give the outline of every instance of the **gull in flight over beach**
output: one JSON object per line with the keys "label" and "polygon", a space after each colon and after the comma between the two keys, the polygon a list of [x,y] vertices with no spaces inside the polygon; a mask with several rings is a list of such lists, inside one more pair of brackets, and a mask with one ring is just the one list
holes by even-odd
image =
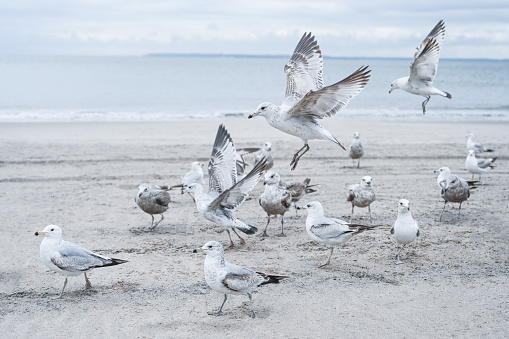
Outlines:
{"label": "gull in flight over beach", "polygon": [[251,191],[258,182],[262,172],[265,168],[265,160],[263,159],[255,165],[251,171],[241,180],[237,182],[236,161],[236,150],[230,135],[222,123],[218,128],[208,167],[209,175],[209,192],[205,193],[201,184],[194,183],[188,186],[183,192],[191,192],[195,198],[197,210],[203,217],[221,227],[227,231],[230,241],[230,247],[234,246],[230,233],[230,228],[239,238],[242,245],[246,241],[235,231],[237,229],[247,234],[253,234],[257,231],[256,227],[248,225],[235,217],[234,212],[246,199]]}
{"label": "gull in flight over beach", "polygon": [[91,284],[85,273],[95,268],[111,266],[122,264],[128,262],[125,260],[111,258],[92,252],[80,246],[62,239],[62,230],[57,226],[53,225],[49,225],[42,231],[35,232],[36,236],[44,236],[40,246],[40,257],[42,261],[47,267],[53,271],[64,275],[65,279],[63,288],[58,298],[61,298],[68,281],[68,277],[84,274],[86,285],[86,289],[91,288]]}
{"label": "gull in flight over beach", "polygon": [[426,114],[426,105],[430,99],[431,95],[439,95],[451,99],[452,95],[433,86],[433,81],[437,73],[440,51],[445,35],[445,23],[441,19],[416,50],[413,61],[410,65],[410,76],[399,78],[393,81],[389,93],[396,89],[401,89],[409,93],[426,97],[426,99],[422,104],[423,114]]}
{"label": "gull in flight over beach", "polygon": [[[140,208],[145,212],[151,215],[152,219],[151,225],[149,229],[151,232],[155,229],[164,218],[163,213],[168,210],[168,206],[171,201],[170,195],[167,191],[167,186],[160,186],[147,184],[143,184],[139,186],[139,192],[135,197],[135,201]],[[154,215],[158,215],[156,214],[161,214],[161,219],[156,223],[154,225]]]}
{"label": "gull in flight over beach", "polygon": [[226,303],[228,294],[234,295],[247,294],[250,301],[250,317],[256,318],[252,300],[252,292],[258,287],[266,284],[279,283],[280,280],[289,277],[278,275],[270,275],[252,270],[227,262],[224,258],[224,252],[223,247],[219,242],[213,241],[209,241],[201,248],[193,250],[194,253],[203,252],[206,256],[204,263],[204,267],[205,279],[210,288],[220,293],[224,294],[224,299],[220,309],[216,312],[208,312],[209,315],[221,315],[224,304]]}
{"label": "gull in flight over beach", "polygon": [[[417,239],[420,234],[418,223],[412,216],[410,210],[410,205],[409,201],[405,199],[400,199],[398,206],[398,215],[395,224],[391,227],[390,232],[396,242],[397,252],[395,258],[397,260],[397,264],[403,264],[399,257],[401,251],[405,245],[409,244]],[[398,246],[402,245],[401,248]]]}
{"label": "gull in flight over beach", "polygon": [[248,119],[258,115],[265,117],[271,126],[285,133],[298,137],[303,141],[304,145],[300,150],[296,152],[290,165],[291,171],[295,169],[301,157],[310,149],[308,141],[313,139],[328,140],[336,144],[346,150],[334,136],[319,124],[318,120],[327,117],[333,116],[348,104],[350,100],[360,93],[369,81],[369,73],[368,66],[360,68],[345,79],[323,88],[322,65],[322,53],[313,35],[304,33],[291,58],[284,68],[287,80],[285,96],[281,107],[268,102],[261,103],[254,113],[250,114]]}

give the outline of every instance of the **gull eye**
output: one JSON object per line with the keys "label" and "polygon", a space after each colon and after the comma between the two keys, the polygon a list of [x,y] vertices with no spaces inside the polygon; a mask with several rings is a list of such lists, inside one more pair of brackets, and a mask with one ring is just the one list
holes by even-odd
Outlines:
{"label": "gull eye", "polygon": [[212,249],[212,245],[209,245],[208,248],[211,249]]}
{"label": "gull eye", "polygon": [[268,107],[262,107],[261,110],[264,110]]}
{"label": "gull eye", "polygon": [[307,206],[308,208],[312,206],[310,205],[309,203]]}
{"label": "gull eye", "polygon": [[54,231],[53,227],[51,230],[52,231]]}

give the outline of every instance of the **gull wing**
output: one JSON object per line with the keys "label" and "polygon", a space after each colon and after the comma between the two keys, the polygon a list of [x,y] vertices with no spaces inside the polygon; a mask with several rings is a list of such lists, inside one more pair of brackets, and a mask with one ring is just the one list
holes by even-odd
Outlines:
{"label": "gull wing", "polygon": [[224,192],[236,183],[236,152],[234,144],[228,132],[223,124],[221,124],[218,129],[208,166],[209,176],[209,194],[212,192],[217,195]]}
{"label": "gull wing", "polygon": [[306,95],[311,90],[315,91],[321,89],[323,85],[322,69],[323,65],[321,50],[311,33],[305,34],[302,37],[294,51],[292,56],[284,68],[286,76],[287,82],[283,106],[287,106],[291,107],[296,102]]}
{"label": "gull wing", "polygon": [[337,238],[346,234],[352,233],[356,233],[357,231],[356,229],[352,229],[347,225],[334,222],[332,220],[328,222],[325,221],[312,226],[311,225],[310,231],[318,237],[323,239],[332,238]]}
{"label": "gull wing", "polygon": [[92,268],[104,266],[107,262],[111,263],[110,258],[104,257],[72,243],[65,241],[64,240],[58,250],[58,254],[51,258],[51,261],[58,267],[63,270],[73,272],[86,271]]}
{"label": "gull wing", "polygon": [[367,70],[369,66],[363,66],[346,78],[332,85],[328,86],[316,91],[311,90],[297,103],[288,111],[287,116],[295,118],[308,118],[312,120],[321,119],[325,117],[329,117],[335,114],[349,103],[350,100],[360,93],[367,84],[369,80],[371,70]]}
{"label": "gull wing", "polygon": [[410,74],[409,79],[412,83],[414,81],[427,82],[433,82],[435,76],[436,76],[441,48],[445,35],[445,24],[443,20],[440,20],[437,24],[419,46],[418,46],[414,55],[414,59],[410,66]]}
{"label": "gull wing", "polygon": [[167,191],[163,190],[160,190],[156,191],[151,191],[150,193],[151,197],[156,204],[163,206],[168,206],[168,205],[171,201],[170,195]]}

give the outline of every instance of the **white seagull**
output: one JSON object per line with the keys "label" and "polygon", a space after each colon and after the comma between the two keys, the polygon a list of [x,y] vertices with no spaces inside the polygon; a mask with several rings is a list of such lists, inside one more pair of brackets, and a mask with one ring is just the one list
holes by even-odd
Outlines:
{"label": "white seagull", "polygon": [[[398,206],[398,214],[397,219],[393,226],[391,227],[390,232],[393,236],[396,242],[397,252],[395,258],[398,260],[397,263],[398,264],[404,263],[399,258],[400,253],[404,246],[416,240],[420,233],[418,223],[412,216],[410,210],[410,205],[409,201],[405,199],[400,199]],[[402,245],[400,249],[399,245]]]}
{"label": "white seagull", "polygon": [[304,146],[296,152],[290,165],[293,171],[296,167],[299,160],[310,148],[307,141],[314,139],[329,140],[346,150],[334,136],[319,124],[317,120],[334,115],[347,105],[351,99],[358,95],[367,84],[369,79],[369,74],[368,66],[360,68],[345,79],[327,87],[323,87],[322,68],[322,55],[319,46],[312,35],[304,33],[291,58],[284,68],[287,80],[285,97],[280,107],[268,102],[262,103],[248,118],[259,115],[264,117],[271,126],[285,133],[298,137],[304,142]]}
{"label": "white seagull", "polygon": [[266,171],[270,170],[273,167],[274,163],[272,155],[272,143],[268,141],[266,142],[265,142],[263,147],[260,151],[255,154],[255,164],[262,160],[264,157],[266,160]]}
{"label": "white seagull", "polygon": [[42,231],[35,232],[35,236],[43,235],[44,237],[40,246],[40,256],[41,260],[47,267],[53,271],[64,275],[65,279],[63,288],[58,298],[61,298],[68,281],[68,277],[84,274],[86,284],[85,285],[86,289],[91,288],[91,284],[85,273],[95,268],[111,266],[122,264],[128,262],[125,260],[110,258],[90,251],[80,246],[62,239],[62,231],[57,225],[49,225]]}
{"label": "white seagull", "polygon": [[452,98],[451,94],[434,87],[433,82],[437,72],[441,46],[445,36],[445,24],[441,19],[436,26],[432,30],[417,49],[414,55],[414,59],[410,66],[410,76],[400,78],[393,81],[389,93],[396,89],[401,89],[412,94],[424,96],[427,99],[422,103],[423,115],[426,111],[426,105],[430,99],[431,95],[438,95],[446,97],[450,99]]}
{"label": "white seagull", "polygon": [[236,295],[243,294],[247,294],[250,301],[250,316],[255,319],[256,315],[253,307],[252,296],[252,292],[259,286],[274,283],[279,283],[280,279],[288,278],[287,276],[273,275],[258,272],[227,262],[224,258],[224,252],[223,247],[219,242],[213,241],[209,241],[201,248],[193,250],[194,253],[203,252],[206,256],[204,263],[204,269],[205,279],[209,287],[215,291],[224,294],[224,299],[220,309],[216,312],[208,312],[209,315],[214,315],[218,316],[222,314],[222,309],[227,299],[228,294]]}
{"label": "white seagull", "polygon": [[483,145],[475,140],[475,134],[470,133],[467,137],[467,151],[474,150],[476,154],[482,153],[485,152],[494,152],[494,150],[490,149],[486,149]]}
{"label": "white seagull", "polygon": [[[472,180],[474,179],[474,175],[477,174],[479,175],[479,182],[481,179],[481,174],[488,173],[491,169],[490,165],[492,164],[494,160],[485,162],[481,160],[481,165],[485,167],[481,167],[479,162],[476,158],[474,150],[470,150],[465,162],[465,166],[467,171],[472,174]],[[485,160],[489,160],[487,159],[482,159]]]}
{"label": "white seagull", "polygon": [[[191,164],[191,171],[186,172],[184,176],[182,176],[181,180],[181,184],[175,185],[170,187],[170,190],[176,188],[181,188],[181,190],[185,190],[186,187],[194,183],[205,184],[204,179],[204,174],[202,168],[203,164],[197,161],[196,161]],[[193,196],[191,195],[192,196],[194,202],[195,201]]]}

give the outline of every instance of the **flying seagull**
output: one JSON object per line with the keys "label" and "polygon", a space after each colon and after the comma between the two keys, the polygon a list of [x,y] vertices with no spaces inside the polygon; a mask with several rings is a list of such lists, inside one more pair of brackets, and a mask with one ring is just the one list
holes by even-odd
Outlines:
{"label": "flying seagull", "polygon": [[320,48],[311,33],[304,33],[291,58],[284,68],[287,80],[285,97],[281,106],[277,106],[271,103],[265,102],[259,105],[255,112],[249,115],[248,119],[258,115],[265,117],[271,126],[285,133],[298,137],[304,142],[304,146],[296,152],[290,165],[291,171],[295,169],[301,157],[310,149],[308,141],[313,139],[328,140],[336,144],[346,150],[334,136],[319,124],[318,120],[334,115],[347,105],[352,98],[359,94],[369,81],[368,66],[362,67],[343,80],[323,88],[322,65],[322,56]]}

